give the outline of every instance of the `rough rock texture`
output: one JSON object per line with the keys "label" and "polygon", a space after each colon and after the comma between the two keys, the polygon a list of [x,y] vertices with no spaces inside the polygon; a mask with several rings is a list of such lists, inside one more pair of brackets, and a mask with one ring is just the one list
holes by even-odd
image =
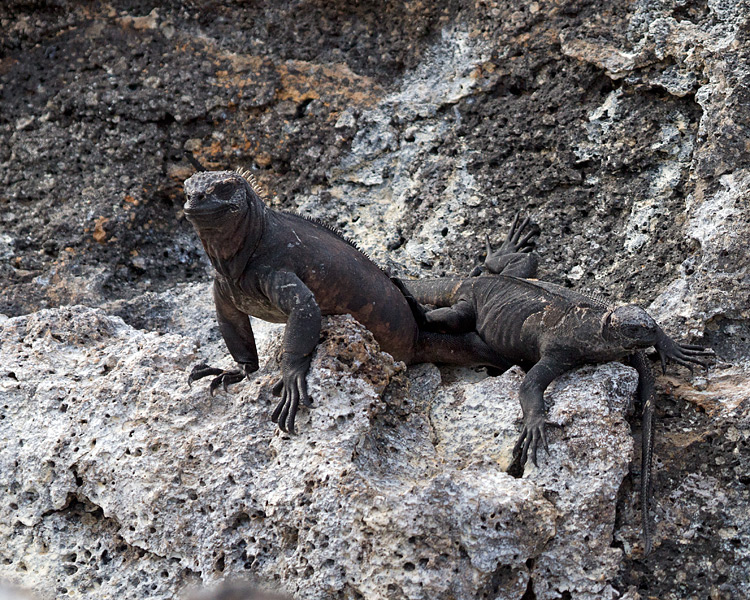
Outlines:
{"label": "rough rock texture", "polygon": [[[61,0],[11,0],[0,7],[0,311],[11,317],[75,303],[101,307],[101,323],[116,315],[163,345],[157,377],[209,353],[221,354],[207,289],[208,263],[181,212],[181,181],[192,172],[180,156],[185,148],[212,167],[249,166],[269,190],[274,207],[299,210],[339,226],[382,263],[401,275],[426,276],[467,272],[477,261],[483,234],[503,229],[518,209],[534,212],[542,227],[543,278],[647,306],[671,334],[710,342],[723,361],[705,377],[690,379],[677,369],[659,381],[654,555],[641,560],[633,476],[601,473],[603,489],[618,489],[614,531],[587,532],[615,553],[598,550],[589,579],[624,595],[632,588],[661,599],[748,597],[750,515],[750,317],[747,239],[750,235],[749,6],[745,0],[637,0],[615,3],[602,0],[352,2],[315,0],[253,3],[206,1],[80,3]],[[129,567],[110,576],[160,582],[159,556],[126,541],[127,530],[75,484],[67,484],[75,493],[65,510],[55,510],[23,533],[31,536],[25,560],[51,594],[63,566],[44,551],[47,538],[94,553],[97,543]],[[527,594],[568,596],[540,549],[539,559],[493,575],[498,586],[519,585]],[[453,385],[468,385],[469,373],[443,372],[443,381],[422,394],[423,412],[455,419],[454,438],[459,441],[473,429],[443,404]],[[176,563],[166,570],[162,596],[195,575]],[[89,419],[105,419],[92,403],[109,374],[86,387]],[[53,492],[42,469],[29,480],[41,498]],[[575,474],[542,469],[525,478],[560,476],[559,487]],[[562,510],[560,493],[544,492],[565,520],[579,508]],[[382,407],[365,428],[377,436],[386,413]],[[181,390],[184,403],[206,406],[203,394]],[[145,394],[150,383],[133,380],[133,394]],[[79,351],[99,352],[96,334]],[[559,526],[545,549],[563,541]],[[611,385],[631,385],[624,370]],[[412,412],[391,398],[403,420]],[[56,336],[74,336],[61,320]],[[486,590],[476,586],[465,598],[481,597]],[[468,443],[455,452],[464,458],[472,453]],[[437,377],[412,370],[406,378]],[[449,560],[472,561],[454,550]],[[615,502],[602,509],[604,525]],[[302,581],[305,569],[290,561]]]}
{"label": "rough rock texture", "polygon": [[[521,413],[516,398],[521,376],[516,369],[496,379],[471,371],[454,373],[455,381],[442,384],[439,369],[428,364],[409,371],[380,351],[369,332],[347,316],[329,320],[308,381],[317,407],[300,415],[298,436],[282,436],[267,419],[273,404],[266,388],[279,369],[273,360],[237,393],[208,398],[204,389],[186,389],[184,372],[200,352],[192,338],[137,330],[95,309],[76,306],[42,311],[3,321],[0,439],[0,485],[7,491],[0,509],[0,576],[36,590],[40,597],[168,597],[199,579],[206,582],[248,574],[298,597],[435,598],[520,597],[532,586],[538,598],[554,598],[566,591],[582,598],[617,597],[609,582],[618,570],[623,551],[611,547],[617,493],[632,457],[633,441],[624,417],[635,390],[635,372],[618,364],[583,369],[559,380],[550,391],[552,431],[550,456],[519,480],[506,473]],[[261,338],[261,356],[273,355],[280,342],[278,326]],[[205,357],[221,351],[218,343],[202,348]]]}

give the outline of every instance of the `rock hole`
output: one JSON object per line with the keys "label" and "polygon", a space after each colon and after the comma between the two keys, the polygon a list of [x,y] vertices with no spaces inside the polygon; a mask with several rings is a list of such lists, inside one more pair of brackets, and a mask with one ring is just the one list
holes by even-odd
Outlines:
{"label": "rock hole", "polygon": [[536,596],[533,589],[533,581],[530,577],[526,589],[520,600],[536,600]]}

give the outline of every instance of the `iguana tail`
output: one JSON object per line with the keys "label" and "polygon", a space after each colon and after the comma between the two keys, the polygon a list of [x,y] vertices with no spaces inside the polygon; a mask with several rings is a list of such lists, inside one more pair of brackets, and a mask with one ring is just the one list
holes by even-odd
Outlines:
{"label": "iguana tail", "polygon": [[645,355],[641,350],[630,356],[630,363],[637,370],[639,377],[637,394],[642,413],[642,431],[641,482],[640,488],[641,494],[642,529],[644,541],[644,556],[650,554],[652,547],[652,532],[650,516],[650,507],[652,480],[652,466],[654,439],[655,384],[652,372]]}

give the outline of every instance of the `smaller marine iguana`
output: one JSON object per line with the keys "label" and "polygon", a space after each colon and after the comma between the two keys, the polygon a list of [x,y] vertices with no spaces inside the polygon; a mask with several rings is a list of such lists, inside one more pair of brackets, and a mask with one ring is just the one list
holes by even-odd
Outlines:
{"label": "smaller marine iguana", "polygon": [[351,242],[327,226],[295,214],[272,210],[266,206],[252,176],[245,172],[203,170],[185,181],[185,215],[195,228],[215,270],[214,297],[219,328],[228,349],[240,368],[226,371],[203,364],[194,367],[188,382],[212,375],[210,393],[238,382],[258,369],[259,363],[249,315],[271,322],[286,322],[280,380],[274,387],[273,393],[282,397],[271,417],[282,431],[294,432],[294,423],[299,404],[312,405],[307,392],[306,377],[314,348],[318,343],[322,315],[350,314],[372,332],[382,348],[396,359],[409,363],[434,362],[463,365],[483,365],[506,368],[510,365],[489,348],[474,331],[455,335],[420,331],[406,298],[388,276]]}
{"label": "smaller marine iguana", "polygon": [[[642,523],[646,555],[651,549],[649,512],[653,443],[654,380],[642,350],[654,346],[665,371],[667,359],[693,370],[693,363],[707,368],[713,352],[697,345],[681,344],[672,340],[641,307],[634,305],[612,307],[600,300],[551,283],[523,278],[535,276],[537,260],[517,254],[510,256],[492,250],[488,239],[485,265],[492,275],[456,280],[449,294],[443,281],[407,281],[405,293],[421,328],[433,331],[458,333],[476,330],[492,349],[527,372],[519,391],[523,415],[522,431],[513,452],[522,469],[530,453],[532,463],[537,464],[537,448],[540,443],[548,450],[545,428],[544,391],[555,378],[578,366],[627,359],[639,374],[638,397],[643,410],[641,493]],[[528,224],[528,219],[519,227],[516,218],[508,238],[521,235]],[[439,307],[428,311],[420,304],[428,304]]]}

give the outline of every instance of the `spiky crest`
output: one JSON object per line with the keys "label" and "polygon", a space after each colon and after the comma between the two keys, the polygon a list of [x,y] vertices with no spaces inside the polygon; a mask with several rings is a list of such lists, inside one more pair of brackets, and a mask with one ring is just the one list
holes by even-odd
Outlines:
{"label": "spiky crest", "polygon": [[241,167],[235,168],[235,172],[246,180],[253,190],[263,201],[267,202],[267,198],[264,190],[258,182],[253,174],[247,169]]}
{"label": "spiky crest", "polygon": [[542,289],[555,296],[560,297],[568,301],[588,303],[594,306],[607,310],[615,308],[612,303],[605,298],[599,295],[575,290],[554,284],[541,280],[520,278],[513,276],[505,276],[500,274],[501,277],[508,277],[516,281],[520,285],[524,284],[538,289]]}
{"label": "spiky crest", "polygon": [[359,247],[357,243],[348,237],[341,231],[337,228],[329,224],[312,217],[300,213],[294,210],[290,213],[307,221],[323,227],[327,229],[366,257],[371,261],[374,262],[368,253]]}
{"label": "spiky crest", "polygon": [[[325,228],[355,249],[388,275],[388,272],[382,267],[373,261],[369,254],[361,248],[336,227],[309,216],[301,214],[296,211],[292,211],[288,213]],[[267,201],[265,192],[252,173],[247,169],[238,166],[234,171],[246,180],[254,191],[263,201]]]}
{"label": "spiky crest", "polygon": [[600,294],[595,292],[585,291],[579,291],[578,293],[588,298],[595,303],[605,308],[610,309],[615,308],[610,300]]}

